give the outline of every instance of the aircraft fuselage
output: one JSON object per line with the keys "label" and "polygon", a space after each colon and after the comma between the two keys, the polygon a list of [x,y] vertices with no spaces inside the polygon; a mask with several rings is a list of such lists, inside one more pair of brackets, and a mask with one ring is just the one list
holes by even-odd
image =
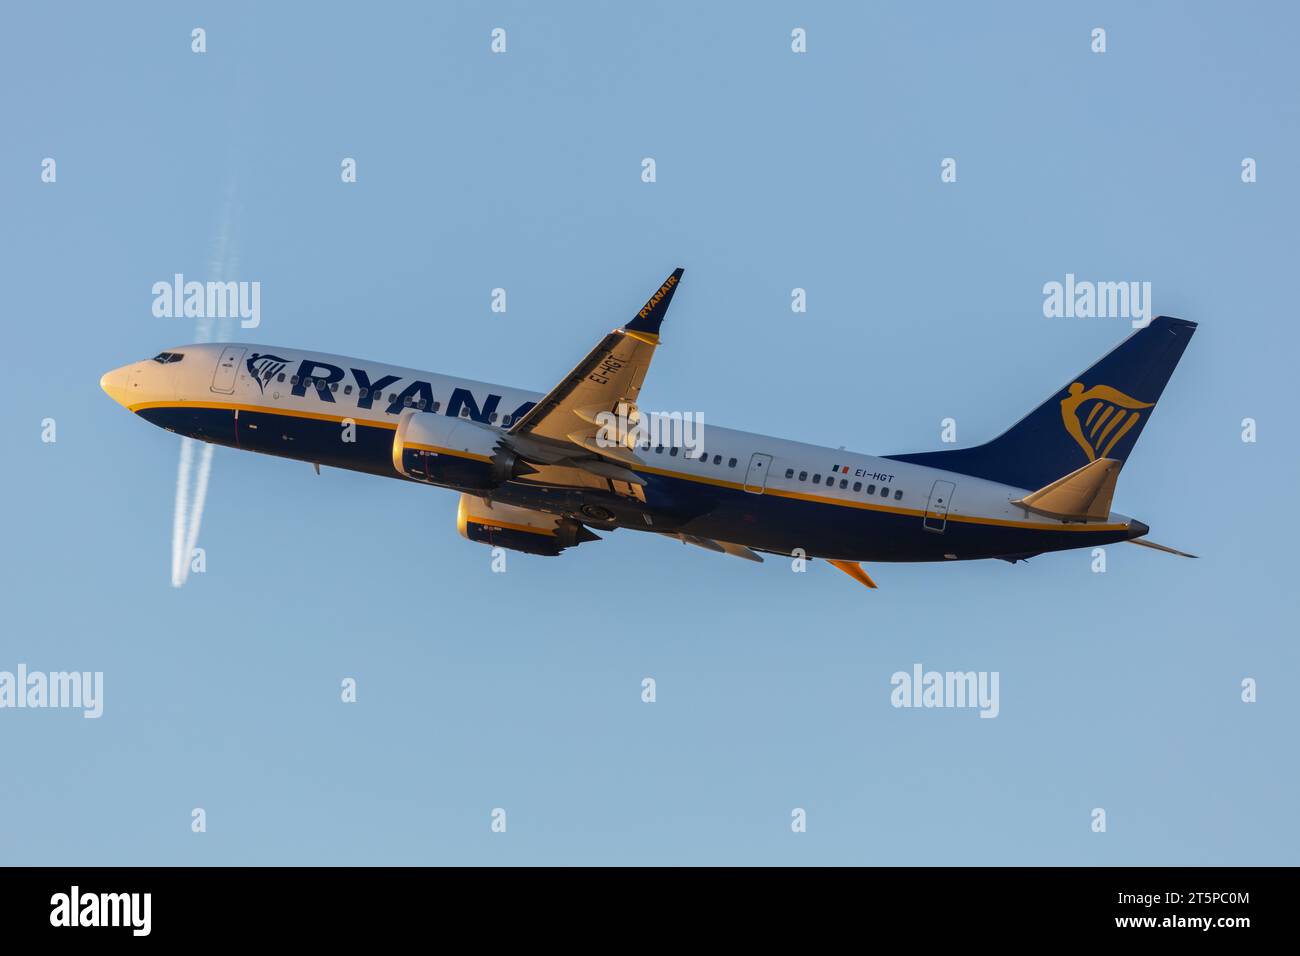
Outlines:
{"label": "aircraft fuselage", "polygon": [[[848,561],[940,561],[996,557],[1011,558],[1127,540],[1147,533],[1146,525],[1114,512],[1104,521],[1055,520],[1013,503],[1031,490],[892,459],[827,448],[705,424],[701,457],[687,457],[683,448],[662,446],[639,449],[641,486],[558,466],[494,484],[488,463],[470,456],[432,468],[424,482],[551,514],[571,516],[597,530],[614,528],[687,535],[739,544],[760,551]],[[393,441],[401,416],[409,410],[467,419],[504,433],[543,396],[535,392],[333,355],[265,346],[224,343],[181,346],[161,355],[181,355],[181,359],[141,361],[106,374],[101,384],[113,398],[139,416],[167,430],[207,442],[386,477],[411,480],[393,467]]]}

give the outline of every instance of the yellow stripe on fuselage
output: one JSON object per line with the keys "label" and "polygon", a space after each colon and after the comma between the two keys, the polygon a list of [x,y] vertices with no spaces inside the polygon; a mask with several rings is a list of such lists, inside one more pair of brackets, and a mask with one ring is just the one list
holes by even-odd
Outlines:
{"label": "yellow stripe on fuselage", "polygon": [[127,407],[131,412],[136,413],[142,409],[163,408],[187,408],[216,409],[253,412],[299,418],[337,422],[349,419],[360,425],[368,425],[395,431],[398,426],[396,421],[361,419],[354,416],[344,416],[284,408],[204,401],[165,401],[141,403]]}
{"label": "yellow stripe on fuselage", "polygon": [[[204,408],[254,412],[272,415],[336,422],[349,419],[358,424],[395,431],[398,422],[367,419],[298,410],[205,401],[145,402],[128,408],[133,413],[143,409],[160,408]],[[1036,530],[1075,532],[1110,532],[1127,530],[1125,524],[1055,524],[966,515],[955,515],[950,512],[945,520],[962,523]],[[845,500],[768,487],[761,494],[819,504],[924,518],[928,512],[922,509],[903,508],[871,502]],[[650,466],[638,466],[636,471],[744,492],[743,483],[681,473]],[[406,447],[490,463],[490,458],[465,452],[411,443]]]}

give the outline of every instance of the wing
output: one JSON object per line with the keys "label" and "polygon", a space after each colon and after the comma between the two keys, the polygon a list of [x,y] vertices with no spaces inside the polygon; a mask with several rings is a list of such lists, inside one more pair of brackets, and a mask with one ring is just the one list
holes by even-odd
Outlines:
{"label": "wing", "polygon": [[633,467],[642,463],[627,447],[597,443],[602,413],[619,414],[621,405],[633,423],[636,419],[636,399],[658,343],[661,324],[684,271],[679,267],[666,280],[625,327],[608,333],[585,358],[533,408],[512,425],[509,434],[520,446],[529,439],[566,446],[578,454],[597,455]]}

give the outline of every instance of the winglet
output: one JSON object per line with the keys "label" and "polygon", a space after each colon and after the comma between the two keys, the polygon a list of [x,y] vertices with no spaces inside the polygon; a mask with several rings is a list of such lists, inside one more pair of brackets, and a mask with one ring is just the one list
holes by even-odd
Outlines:
{"label": "winglet", "polygon": [[836,560],[829,560],[828,563],[847,574],[865,586],[872,589],[876,589],[877,585],[875,583],[861,566],[856,562]]}
{"label": "winglet", "polygon": [[684,272],[684,268],[677,268],[664,282],[645,304],[635,317],[624,327],[624,331],[636,338],[649,344],[658,344],[660,327],[673,296]]}

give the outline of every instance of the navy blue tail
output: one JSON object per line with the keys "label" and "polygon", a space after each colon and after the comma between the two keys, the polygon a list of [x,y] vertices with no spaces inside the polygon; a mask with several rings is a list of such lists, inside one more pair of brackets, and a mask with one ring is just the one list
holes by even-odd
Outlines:
{"label": "navy blue tail", "polygon": [[1099,458],[1126,461],[1194,331],[1197,323],[1161,315],[1126,339],[1092,367],[1069,381],[1063,388],[1003,434],[983,445],[965,449],[887,456],[891,459],[957,472],[1034,491]]}

